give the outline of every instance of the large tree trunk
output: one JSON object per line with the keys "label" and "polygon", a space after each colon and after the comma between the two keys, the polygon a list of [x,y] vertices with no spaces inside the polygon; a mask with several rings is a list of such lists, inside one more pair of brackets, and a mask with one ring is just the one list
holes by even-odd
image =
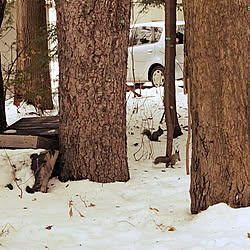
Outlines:
{"label": "large tree trunk", "polygon": [[[5,105],[5,99],[4,84],[2,75],[1,64],[1,52],[0,54],[0,132],[4,130],[5,129],[7,124],[6,122]],[[2,24],[4,16],[4,12],[7,1],[5,0],[0,0],[0,29]]]}
{"label": "large tree trunk", "polygon": [[248,64],[248,51],[246,35],[248,29],[247,14],[248,16],[247,1],[231,1],[227,0],[221,1],[213,0],[207,1],[191,0],[184,3],[186,24],[188,24],[186,32],[188,76],[190,80],[191,86],[192,134],[193,135],[192,148],[191,179],[190,193],[191,197],[191,213],[197,213],[212,205],[222,202],[226,203],[233,207],[241,207],[250,206],[250,193],[249,142],[249,105],[247,84]]}
{"label": "large tree trunk", "polygon": [[92,181],[101,182],[127,181],[129,177],[127,158],[126,129],[126,80],[130,8],[130,0],[82,0],[68,1],[56,0],[59,60],[60,104],[60,150],[62,154],[60,179],[64,181],[82,179],[88,179]]}
{"label": "large tree trunk", "polygon": [[45,0],[16,0],[16,10],[17,50],[17,54],[18,58],[17,63],[17,68],[18,76],[16,82],[16,90],[17,94],[36,106],[37,107],[43,109],[52,109],[53,107],[51,92],[51,85],[49,67],[48,51],[47,30],[46,13]]}

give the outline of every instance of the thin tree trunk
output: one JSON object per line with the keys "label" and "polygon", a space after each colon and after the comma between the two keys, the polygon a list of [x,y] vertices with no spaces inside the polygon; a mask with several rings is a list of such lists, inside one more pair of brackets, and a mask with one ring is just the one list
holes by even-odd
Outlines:
{"label": "thin tree trunk", "polygon": [[175,53],[176,39],[175,41],[176,35],[176,0],[165,0],[165,30],[166,34],[165,49],[165,78],[164,99],[166,119],[167,129],[167,142],[166,155],[171,157],[172,153],[173,143],[173,139],[175,127],[178,123],[176,111],[175,88],[175,57],[176,51]]}
{"label": "thin tree trunk", "polygon": [[4,130],[5,130],[5,129],[7,125],[6,121],[5,106],[5,99],[4,84],[2,75],[1,64],[1,53],[0,56],[0,132]]}
{"label": "thin tree trunk", "polygon": [[22,97],[39,108],[44,109],[52,109],[53,107],[51,92],[51,85],[49,69],[48,47],[47,34],[46,9],[45,0],[16,0],[16,14],[17,18],[16,22],[17,36],[17,55],[20,55],[17,61],[17,70],[18,74],[16,82],[16,90],[17,94],[16,99],[18,95]]}
{"label": "thin tree trunk", "polygon": [[241,207],[250,206],[250,197],[249,138],[249,102],[247,77],[248,53],[246,34],[248,27],[248,12],[246,0],[233,2],[228,0],[221,1],[213,0],[207,1],[191,0],[184,3],[186,27],[187,56],[187,70],[191,85],[189,92],[191,96],[192,126],[192,148],[191,181],[190,193],[191,197],[191,213],[197,213],[212,205],[222,202],[226,203],[233,207]]}
{"label": "thin tree trunk", "polygon": [[[2,75],[1,64],[1,52],[0,54],[0,132],[4,130],[5,129],[7,125],[6,121],[5,106],[5,99],[4,84]],[[0,0],[0,29],[2,24],[4,16],[4,12],[7,1],[3,0]]]}
{"label": "thin tree trunk", "polygon": [[129,177],[127,158],[126,129],[126,80],[130,11],[130,0],[78,0],[72,1],[56,0],[59,59],[60,105],[60,150],[62,154],[62,162],[60,170],[60,177],[61,181],[84,179],[104,183],[118,181],[127,181]]}

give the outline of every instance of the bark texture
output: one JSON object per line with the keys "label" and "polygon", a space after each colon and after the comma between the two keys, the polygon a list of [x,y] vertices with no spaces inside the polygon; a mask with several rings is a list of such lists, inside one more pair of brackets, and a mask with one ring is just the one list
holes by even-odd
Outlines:
{"label": "bark texture", "polygon": [[17,95],[14,97],[17,99],[21,97],[27,100],[38,108],[45,109],[52,109],[53,107],[51,92],[51,85],[49,67],[47,31],[46,13],[45,0],[16,0],[16,15],[17,45],[17,54],[18,58],[17,63],[17,73],[16,86],[15,86]]}
{"label": "bark texture", "polygon": [[130,0],[78,0],[72,1],[56,0],[59,55],[60,107],[60,152],[62,153],[60,175],[61,181],[84,179],[104,183],[118,181],[127,181],[129,177],[127,158],[126,129],[126,80],[130,8]]}
{"label": "bark texture", "polygon": [[248,6],[246,0],[236,1],[226,0],[222,1],[212,0],[208,1],[202,0],[192,0],[184,2],[186,29],[187,76],[190,80],[192,123],[192,148],[191,181],[190,193],[191,197],[191,213],[197,213],[212,205],[222,202],[226,203],[235,208],[250,206],[250,178],[249,155],[249,103],[247,75],[248,71],[248,46],[247,41],[248,19]]}
{"label": "bark texture", "polygon": [[[2,73],[1,64],[1,52],[0,54],[0,132],[4,130],[5,129],[7,125],[6,121],[5,106],[5,98],[4,85]],[[4,16],[4,12],[7,1],[3,0],[0,0],[0,29],[2,24]]]}
{"label": "bark texture", "polygon": [[166,32],[165,34],[166,38],[165,45],[165,77],[164,98],[165,112],[167,128],[168,131],[167,136],[167,141],[166,156],[172,156],[173,138],[176,138],[182,134],[178,121],[176,109],[176,104],[175,81],[175,72],[176,40],[176,0],[165,0],[165,28]]}

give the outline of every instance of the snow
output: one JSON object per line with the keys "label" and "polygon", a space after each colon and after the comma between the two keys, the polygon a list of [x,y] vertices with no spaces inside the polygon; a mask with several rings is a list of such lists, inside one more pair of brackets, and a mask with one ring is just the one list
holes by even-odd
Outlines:
{"label": "snow", "polygon": [[[0,249],[23,249],[27,250],[42,249],[74,249],[147,250],[190,249],[194,250],[207,249],[250,249],[250,240],[247,235],[250,231],[250,208],[233,209],[222,203],[215,205],[196,215],[190,214],[190,200],[189,193],[190,177],[185,174],[185,149],[187,137],[187,131],[182,129],[184,134],[175,140],[173,148],[180,150],[181,160],[172,168],[166,169],[163,164],[153,165],[152,161],[156,156],[164,155],[166,145],[166,127],[163,123],[164,134],[160,138],[160,142],[151,142],[141,134],[144,128],[157,130],[163,111],[162,99],[163,88],[147,88],[141,90],[142,97],[135,97],[131,91],[127,93],[127,119],[128,153],[130,180],[124,184],[119,182],[107,184],[96,183],[85,180],[62,183],[56,178],[49,180],[49,193],[39,193],[29,194],[25,192],[25,185],[34,180],[29,168],[29,156],[35,150],[0,150]],[[187,99],[181,87],[177,87],[177,107],[181,126],[187,126]],[[7,105],[7,116],[9,124],[24,115],[26,116],[33,112],[32,107],[23,105],[18,111],[8,100]],[[12,171],[7,156],[7,154],[17,169],[24,168],[18,179],[22,179],[23,199],[19,197],[20,191],[12,180]],[[4,186],[12,181],[14,189],[10,190]],[[26,166],[22,166],[22,161],[25,157]],[[181,86],[182,82],[178,81],[176,86]]]}

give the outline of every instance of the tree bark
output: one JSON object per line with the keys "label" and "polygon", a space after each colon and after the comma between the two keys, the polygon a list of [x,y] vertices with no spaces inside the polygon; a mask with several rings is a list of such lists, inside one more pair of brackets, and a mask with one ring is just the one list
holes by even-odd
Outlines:
{"label": "tree bark", "polygon": [[235,208],[250,206],[250,179],[249,156],[249,102],[247,77],[248,51],[246,40],[246,33],[248,29],[247,14],[248,16],[247,1],[231,1],[227,0],[221,1],[213,0],[209,1],[191,0],[184,3],[186,27],[187,57],[187,76],[190,80],[192,123],[192,148],[191,181],[190,193],[191,197],[191,213],[197,213],[212,205],[222,202],[226,203]]}
{"label": "tree bark", "polygon": [[17,21],[16,19],[17,41],[17,53],[18,57],[17,64],[17,68],[16,91],[17,95],[14,98],[22,97],[37,107],[43,109],[52,109],[53,107],[51,92],[51,86],[49,66],[47,32],[46,11],[45,0],[16,0],[16,13]]}
{"label": "tree bark", "polygon": [[60,107],[60,152],[62,153],[60,175],[61,181],[84,179],[104,183],[118,181],[127,181],[129,177],[127,158],[126,127],[126,84],[127,60],[130,20],[130,0],[78,0],[72,1],[56,0],[59,57]]}
{"label": "tree bark", "polygon": [[166,155],[171,157],[172,153],[173,143],[173,138],[177,138],[178,136],[182,134],[178,121],[176,109],[176,104],[175,81],[175,62],[176,50],[175,52],[176,44],[176,0],[165,0],[165,34],[166,38],[165,45],[165,75],[164,100],[165,110],[167,129],[168,130],[167,135],[167,142]]}
{"label": "tree bark", "polygon": [[[4,130],[6,130],[5,129],[7,125],[6,121],[5,106],[5,98],[4,85],[2,73],[1,64],[1,52],[0,55],[0,132]],[[4,12],[7,1],[3,0],[0,0],[0,29],[2,24],[4,16]]]}

